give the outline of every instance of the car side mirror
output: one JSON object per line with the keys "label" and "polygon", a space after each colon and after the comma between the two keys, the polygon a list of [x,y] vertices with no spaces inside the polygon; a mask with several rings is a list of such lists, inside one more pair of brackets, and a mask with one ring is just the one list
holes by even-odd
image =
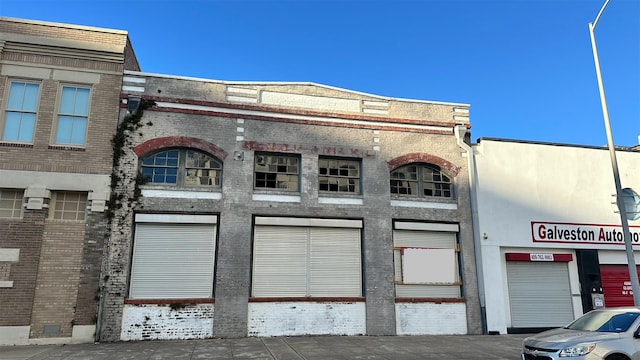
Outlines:
{"label": "car side mirror", "polygon": [[633,337],[637,339],[640,338],[640,328],[639,328],[635,330],[633,334]]}

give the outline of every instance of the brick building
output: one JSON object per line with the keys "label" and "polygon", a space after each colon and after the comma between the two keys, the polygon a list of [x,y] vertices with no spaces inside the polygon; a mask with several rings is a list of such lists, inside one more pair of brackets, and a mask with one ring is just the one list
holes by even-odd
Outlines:
{"label": "brick building", "polygon": [[118,155],[111,206],[113,210],[111,234],[103,264],[100,336],[101,341],[324,334],[329,335],[459,334],[482,333],[470,208],[468,140],[469,105],[389,98],[309,83],[225,82],[127,71],[123,80]]}
{"label": "brick building", "polygon": [[0,345],[92,341],[94,337],[97,309],[98,283],[104,240],[109,235],[104,206],[110,194],[110,175],[112,171],[112,139],[117,127],[120,93],[124,69],[140,71],[126,32],[81,26],[7,18],[0,18],[0,165],[0,310]]}

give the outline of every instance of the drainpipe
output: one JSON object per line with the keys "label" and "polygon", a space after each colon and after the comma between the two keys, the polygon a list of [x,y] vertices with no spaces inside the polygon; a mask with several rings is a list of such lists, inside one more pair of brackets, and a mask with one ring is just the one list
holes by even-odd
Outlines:
{"label": "drainpipe", "polygon": [[470,196],[470,202],[472,217],[473,238],[476,267],[476,272],[481,315],[482,330],[483,334],[487,334],[485,295],[483,271],[480,239],[480,235],[477,200],[475,155],[471,146],[464,142],[464,138],[467,131],[466,125],[460,124],[454,125],[454,132],[458,146],[466,152],[468,165],[469,186]]}
{"label": "drainpipe", "polygon": [[104,304],[104,287],[102,284],[99,288],[99,294],[98,292],[99,300],[96,318],[96,328],[94,338],[94,342],[96,343],[100,343],[101,327],[102,315]]}

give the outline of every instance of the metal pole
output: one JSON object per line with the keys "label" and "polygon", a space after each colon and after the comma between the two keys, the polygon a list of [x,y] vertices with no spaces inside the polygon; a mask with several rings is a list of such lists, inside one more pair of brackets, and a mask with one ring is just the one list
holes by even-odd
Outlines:
{"label": "metal pole", "polygon": [[634,305],[640,308],[640,287],[631,239],[623,194],[621,184],[615,151],[615,147],[611,128],[606,99],[602,77],[594,32],[598,21],[609,1],[607,0],[601,9],[593,23],[589,23],[589,28],[594,59],[598,83],[601,102],[607,137],[616,191],[616,200],[621,220],[628,264],[628,268],[633,292]]}

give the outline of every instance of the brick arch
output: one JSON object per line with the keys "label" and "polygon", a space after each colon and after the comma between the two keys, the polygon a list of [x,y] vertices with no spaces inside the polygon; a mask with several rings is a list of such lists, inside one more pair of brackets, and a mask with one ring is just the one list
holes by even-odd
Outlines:
{"label": "brick arch", "polygon": [[444,159],[434,155],[426,153],[410,153],[394,158],[388,162],[389,170],[391,171],[401,166],[413,163],[429,163],[434,164],[439,166],[448,173],[456,177],[460,170],[462,168]]}
{"label": "brick arch", "polygon": [[171,136],[169,137],[162,137],[149,140],[133,148],[134,153],[139,157],[150,152],[164,148],[176,147],[193,148],[201,150],[213,155],[222,161],[228,156],[228,153],[221,148],[207,141],[198,138],[179,136]]}

